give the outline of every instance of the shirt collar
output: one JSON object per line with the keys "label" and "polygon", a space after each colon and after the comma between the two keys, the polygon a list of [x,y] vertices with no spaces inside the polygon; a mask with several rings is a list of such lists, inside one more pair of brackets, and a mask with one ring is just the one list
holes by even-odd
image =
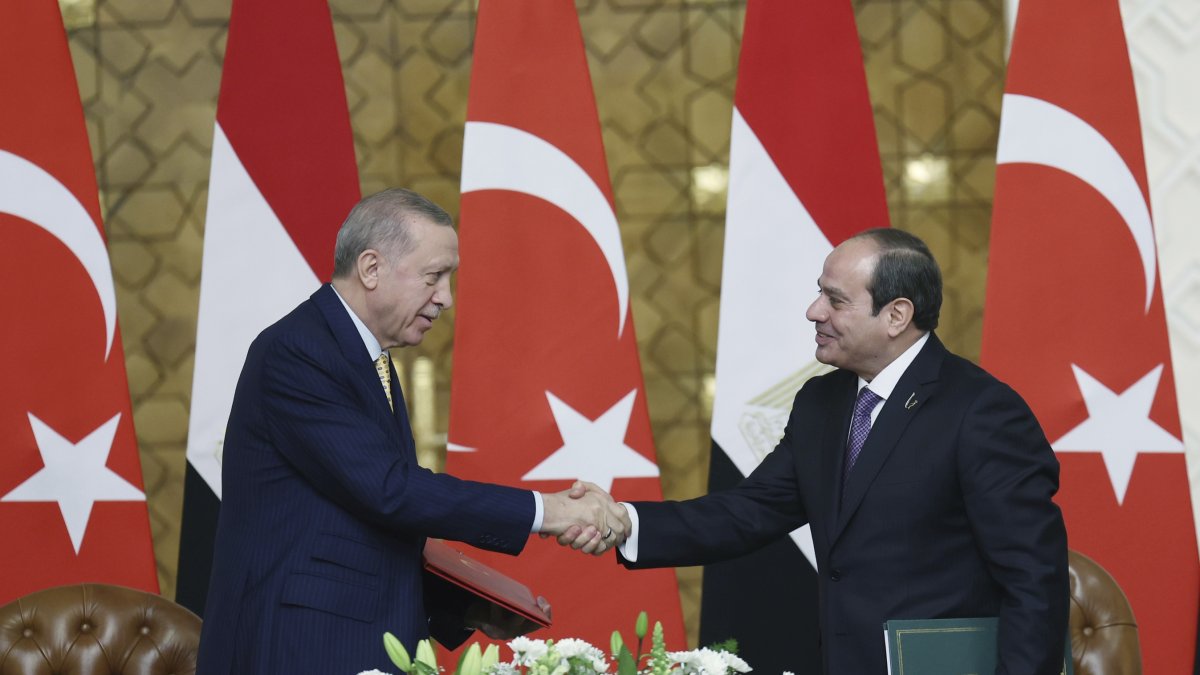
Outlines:
{"label": "shirt collar", "polygon": [[356,314],[337,291],[336,288],[331,286],[339,300],[352,320],[370,356],[372,361],[376,361],[383,352],[381,345],[359,317]]}
{"label": "shirt collar", "polygon": [[927,332],[898,357],[889,364],[869,383],[860,376],[858,380],[858,391],[869,384],[872,391],[885,400],[889,398],[899,380],[914,360],[929,338],[929,333]]}

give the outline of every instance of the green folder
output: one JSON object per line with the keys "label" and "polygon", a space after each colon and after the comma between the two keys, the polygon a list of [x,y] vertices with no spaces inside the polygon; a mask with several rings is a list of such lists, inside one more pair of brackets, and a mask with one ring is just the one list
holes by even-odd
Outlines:
{"label": "green folder", "polygon": [[[997,659],[997,617],[981,618],[914,620],[890,620],[884,623],[884,636],[888,659],[888,675],[992,675],[995,671]],[[1068,641],[1062,675],[1074,675]]]}

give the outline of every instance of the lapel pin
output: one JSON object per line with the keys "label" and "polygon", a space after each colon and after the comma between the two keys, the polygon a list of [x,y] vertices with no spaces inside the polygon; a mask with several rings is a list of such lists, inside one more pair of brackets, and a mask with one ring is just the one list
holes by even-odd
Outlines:
{"label": "lapel pin", "polygon": [[915,391],[910,396],[906,402],[904,406],[906,410],[910,410],[914,408],[918,404],[918,400],[916,398]]}

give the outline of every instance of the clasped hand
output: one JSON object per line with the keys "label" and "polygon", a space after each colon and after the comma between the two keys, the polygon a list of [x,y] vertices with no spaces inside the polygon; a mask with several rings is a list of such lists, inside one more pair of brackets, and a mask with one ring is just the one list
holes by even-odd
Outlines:
{"label": "clasped hand", "polygon": [[593,555],[600,555],[624,542],[631,532],[632,524],[624,506],[615,502],[609,494],[594,484],[577,480],[570,489],[557,493],[543,494],[544,513],[541,536],[555,536],[559,544]]}

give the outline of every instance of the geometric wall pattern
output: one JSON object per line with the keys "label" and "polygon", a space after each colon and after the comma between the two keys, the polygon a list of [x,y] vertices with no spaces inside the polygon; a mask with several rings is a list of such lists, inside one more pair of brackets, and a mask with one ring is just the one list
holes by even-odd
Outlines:
{"label": "geometric wall pattern", "polygon": [[[62,0],[99,179],[162,591],[173,597],[210,149],[230,0]],[[700,495],[706,487],[712,376],[715,358],[729,133],[744,1],[581,0],[577,2],[599,110],[630,277],[631,298],[666,498]],[[978,356],[999,104],[1003,86],[1005,33],[1002,0],[854,0],[893,224],[924,236],[945,268],[947,295],[940,332],[951,348],[973,358]],[[364,194],[393,184],[413,187],[455,213],[476,4],[473,0],[331,0]],[[411,397],[425,463],[437,467],[444,451],[452,330],[443,325],[418,348],[397,351]],[[686,620],[694,643],[700,570],[679,570]],[[1200,290],[1200,270],[1171,270],[1164,255],[1167,293]],[[1195,117],[1173,121],[1162,142],[1196,145]],[[1151,167],[1154,173],[1181,174],[1179,191],[1196,190],[1195,160],[1190,170]],[[1198,312],[1191,312],[1191,340],[1200,335]],[[1155,200],[1160,222],[1171,209]],[[780,312],[803,312],[805,307],[780,307]],[[1147,18],[1144,31],[1161,30]]]}

